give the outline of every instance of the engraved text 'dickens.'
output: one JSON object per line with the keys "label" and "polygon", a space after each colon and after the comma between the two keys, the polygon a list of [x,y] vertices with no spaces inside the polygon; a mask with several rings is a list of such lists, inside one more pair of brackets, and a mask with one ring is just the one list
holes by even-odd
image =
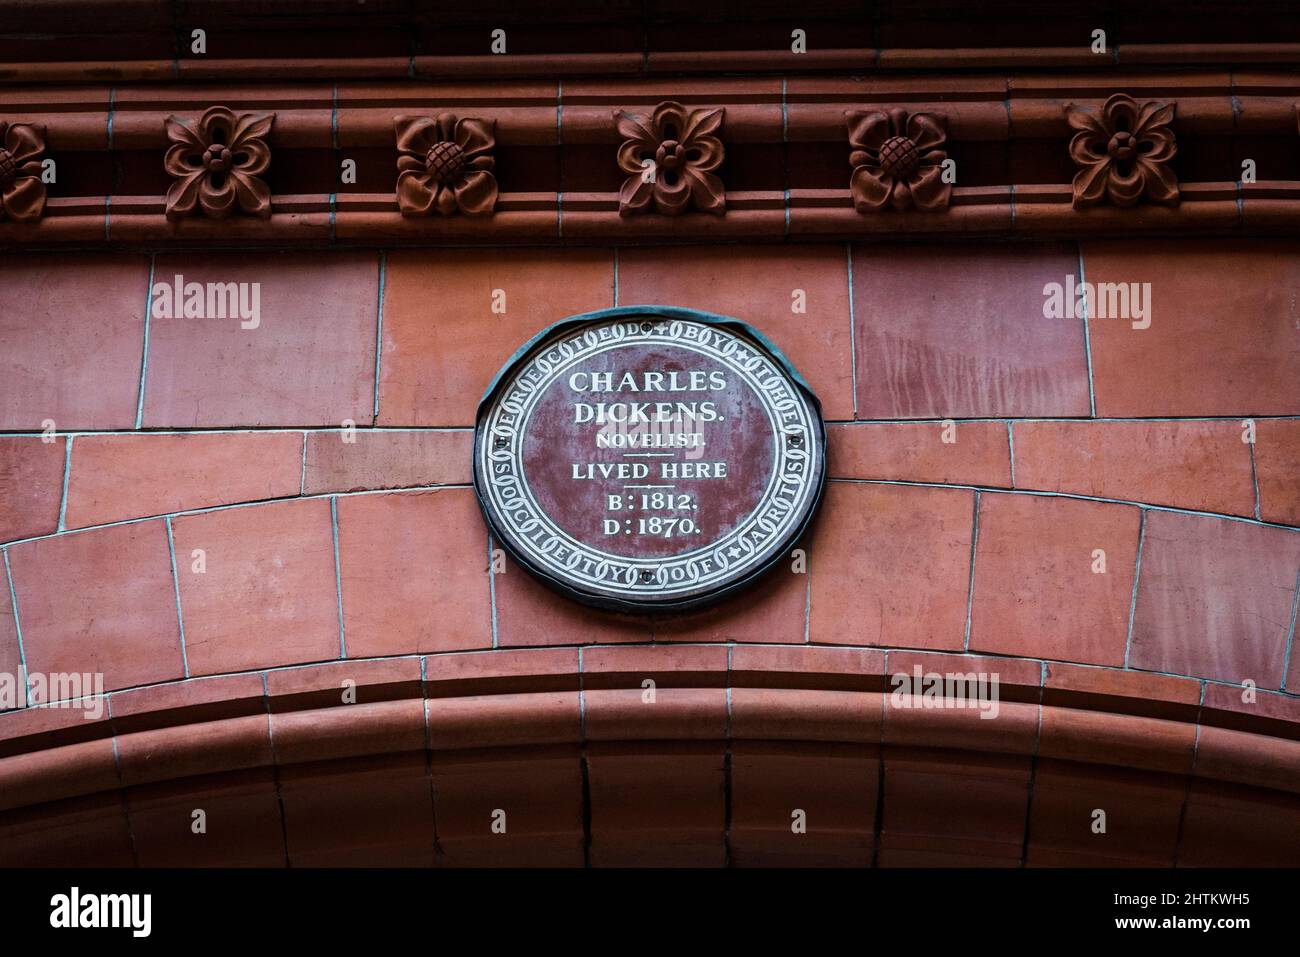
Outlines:
{"label": "engraved text 'dickens.'", "polygon": [[543,334],[501,373],[479,409],[474,456],[474,485],[494,536],[523,567],[580,602],[625,610],[680,610],[705,604],[747,583],[784,556],[806,526],[820,498],[825,474],[824,428],[816,398],[776,349],[742,323],[692,311],[662,307],[633,307],[574,317]]}

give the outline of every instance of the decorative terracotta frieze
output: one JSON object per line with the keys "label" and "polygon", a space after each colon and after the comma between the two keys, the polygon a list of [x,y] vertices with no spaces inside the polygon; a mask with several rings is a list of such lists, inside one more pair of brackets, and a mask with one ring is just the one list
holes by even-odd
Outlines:
{"label": "decorative terracotta frieze", "polygon": [[946,117],[940,114],[912,113],[897,108],[884,112],[847,111],[851,168],[850,188],[855,208],[862,214],[891,208],[904,210],[914,208],[926,211],[944,210],[949,206],[952,187],[943,177],[946,153],[942,148],[946,141]]}
{"label": "decorative terracotta frieze", "polygon": [[214,106],[205,111],[196,122],[172,115],[165,122],[167,134],[172,143],[165,156],[164,167],[176,179],[166,194],[166,217],[173,220],[200,213],[214,219],[225,219],[236,210],[261,218],[268,218],[272,211],[270,190],[260,177],[270,166],[270,148],[265,140],[274,122],[275,114],[235,113],[226,107]]}
{"label": "decorative terracotta frieze", "polygon": [[666,101],[659,104],[649,118],[617,110],[612,114],[623,141],[616,158],[620,169],[629,175],[622,185],[619,196],[619,214],[625,216],[653,211],[670,216],[680,215],[690,209],[720,215],[726,212],[725,188],[720,178],[714,174],[725,158],[725,149],[719,137],[725,114],[725,109],[687,109],[677,102]]}
{"label": "decorative terracotta frieze", "polygon": [[495,165],[496,121],[473,118],[459,118],[449,113],[442,113],[436,119],[423,116],[403,116],[394,119],[399,154],[396,192],[400,211],[404,217],[420,217],[436,213],[450,215],[458,212],[472,216],[492,215],[497,202],[498,186],[493,171]]}
{"label": "decorative terracotta frieze", "polygon": [[[632,172],[621,172],[607,186],[591,173],[569,176],[600,149],[617,150],[625,138],[610,113],[617,108],[647,117],[636,121],[650,133],[660,89],[629,80],[564,89],[562,112],[554,90],[530,84],[504,95],[491,84],[457,89],[457,116],[498,117],[493,160],[545,163],[547,171],[498,194],[490,216],[405,216],[395,201],[395,177],[364,192],[334,189],[333,168],[342,154],[395,146],[394,117],[425,115],[436,125],[438,88],[425,85],[348,86],[306,92],[285,112],[272,90],[204,92],[207,103],[237,101],[256,113],[278,110],[272,129],[277,150],[288,144],[301,153],[303,177],[294,177],[292,195],[276,194],[270,222],[232,210],[229,219],[211,219],[196,208],[187,230],[240,242],[313,246],[359,242],[409,244],[618,242],[686,239],[824,241],[895,235],[920,237],[967,236],[1218,234],[1230,229],[1251,235],[1290,234],[1300,214],[1300,185],[1277,163],[1261,169],[1265,179],[1239,189],[1240,168],[1226,148],[1233,133],[1230,85],[1165,73],[1116,81],[1106,76],[1018,78],[1010,99],[1000,78],[962,77],[959,99],[934,76],[891,87],[889,79],[792,81],[783,113],[780,81],[706,82],[684,101],[684,124],[693,111],[725,110],[725,146],[746,165],[745,184],[731,182],[724,169],[726,215],[643,215],[629,221],[620,188]],[[74,176],[46,201],[37,230],[7,214],[0,223],[0,246],[157,244],[177,236],[176,224],[167,219],[167,189],[143,196],[130,185],[142,183],[170,144],[164,117],[174,112],[194,123],[203,111],[187,93],[123,88],[116,94],[112,142],[90,93],[35,89],[2,118],[40,124],[55,116],[60,158],[110,151],[126,190],[89,194],[93,181]],[[1199,172],[1208,181],[1177,181],[1178,206],[1139,217],[1102,196],[1102,205],[1080,216],[1070,175],[1058,172],[1071,126],[1062,105],[1072,96],[1101,121],[1101,105],[1118,86],[1142,102],[1176,103],[1180,145],[1212,158]],[[911,113],[943,114],[945,132],[984,146],[1005,142],[1004,163],[981,165],[953,183],[941,214],[863,215],[839,171],[820,162],[827,149],[843,157],[847,109],[887,113],[894,104]],[[1296,95],[1270,75],[1239,91],[1253,136],[1297,136]],[[640,188],[641,160],[653,161],[663,140],[637,154],[635,190]],[[784,158],[807,167],[788,185]],[[337,99],[337,130],[328,121],[332,100]],[[649,184],[648,213],[657,209]],[[428,149],[415,156],[424,170]]]}
{"label": "decorative terracotta frieze", "polygon": [[0,220],[33,221],[41,217],[45,207],[46,190],[41,178],[42,160],[45,144],[45,128],[41,126],[0,121]]}
{"label": "decorative terracotta frieze", "polygon": [[1179,202],[1179,189],[1176,177],[1169,163],[1177,153],[1176,138],[1170,126],[1176,105],[1150,101],[1140,105],[1127,94],[1113,94],[1098,113],[1090,113],[1073,104],[1067,104],[1065,109],[1070,125],[1078,131],[1069,143],[1070,156],[1081,169],[1073,179],[1073,207],[1080,210],[1107,201],[1118,207],[1132,207],[1144,199],[1171,206]]}

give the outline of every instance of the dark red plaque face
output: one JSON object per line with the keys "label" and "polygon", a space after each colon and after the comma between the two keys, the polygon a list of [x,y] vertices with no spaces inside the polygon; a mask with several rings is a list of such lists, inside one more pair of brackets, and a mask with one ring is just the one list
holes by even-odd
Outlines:
{"label": "dark red plaque face", "polygon": [[504,371],[480,409],[475,442],[474,483],[494,534],[524,566],[577,599],[606,607],[680,609],[694,607],[753,579],[783,554],[803,530],[820,496],[824,475],[824,432],[815,398],[779,354],[741,324],[682,310],[643,307],[581,317],[555,328]]}

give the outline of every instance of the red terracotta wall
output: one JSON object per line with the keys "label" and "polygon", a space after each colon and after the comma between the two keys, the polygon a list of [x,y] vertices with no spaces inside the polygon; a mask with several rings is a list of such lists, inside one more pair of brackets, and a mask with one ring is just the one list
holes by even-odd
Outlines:
{"label": "red terracotta wall", "polygon": [[[838,835],[812,855],[828,862],[871,861],[877,801],[884,801],[880,863],[1066,863],[1097,852],[1065,825],[1100,785],[1079,767],[1113,758],[1117,739],[1134,750],[1108,785],[1137,811],[1122,824],[1129,863],[1195,859],[1211,830],[1243,814],[1230,762],[1252,746],[1224,715],[1245,711],[1237,684],[1254,681],[1278,739],[1297,739],[1300,656],[1293,650],[1300,550],[1300,242],[1151,239],[1047,244],[718,246],[247,253],[218,251],[15,255],[0,261],[0,284],[15,307],[0,312],[0,529],[8,581],[0,591],[0,671],[103,671],[110,695],[121,770],[103,766],[102,738],[74,744],[114,782],[130,788],[136,861],[173,863],[174,792],[123,744],[137,700],[153,711],[220,701],[224,717],[261,723],[231,748],[270,748],[262,707],[271,708],[275,755],[229,761],[208,790],[268,837],[246,863],[391,861],[401,847],[430,847],[429,780],[436,782],[438,839],[447,860],[502,860],[478,833],[485,774],[531,808],[524,855],[582,857],[582,800],[591,801],[591,862],[646,860],[627,823],[664,818],[663,862],[781,861],[779,814],[813,778]],[[792,358],[820,396],[829,425],[830,484],[802,566],[778,569],[753,592],[686,618],[655,620],[594,613],[552,595],[512,564],[500,569],[468,483],[475,405],[492,376],[526,338],[574,312],[661,302],[732,314],[758,327]],[[789,713],[779,734],[762,723],[776,689],[746,686],[747,675],[792,670],[879,679],[916,663],[998,669],[1010,688],[995,758],[966,765],[933,752],[949,745],[902,713],[802,751],[773,741],[801,734]],[[435,707],[440,669],[484,668],[506,682],[515,648],[564,658],[527,668],[562,681],[537,747],[486,759],[477,749],[513,744],[466,734],[453,704]],[[380,746],[340,753],[289,706],[356,674],[364,685],[418,689],[360,705]],[[261,283],[261,323],[150,316],[150,283],[187,279]],[[1088,281],[1151,283],[1150,328],[1119,319],[1044,318],[1044,285],[1082,274]],[[1127,718],[1183,735],[1158,754],[1143,751],[1140,731],[1109,732],[1085,702],[1123,702]],[[389,826],[331,841],[328,824],[362,801],[377,801]],[[631,675],[664,675],[665,727],[646,730]],[[121,823],[103,797],[81,790],[68,820],[103,820],[106,857]],[[1294,767],[1268,785],[1281,814],[1296,814]],[[0,742],[32,735],[36,717],[0,714]],[[420,753],[432,733],[455,745],[427,765]],[[490,701],[508,728],[512,696],[505,686]],[[652,802],[633,797],[648,780],[664,783]],[[710,741],[747,736],[724,756]],[[850,693],[817,684],[794,695]],[[960,792],[968,803],[959,815],[944,805]],[[729,814],[729,850],[717,838]]]}
{"label": "red terracotta wall", "polygon": [[[0,397],[3,529],[30,669],[54,668],[68,639],[115,662],[113,685],[322,660],[504,646],[655,638],[803,642],[982,651],[1285,687],[1300,539],[1300,351],[1289,288],[1300,283],[1300,245],[1271,241],[982,246],[461,250],[257,255],[205,252],[158,255],[10,257],[0,269],[26,308],[6,312]],[[577,312],[637,303],[670,303],[736,314],[768,334],[809,377],[830,424],[831,487],[811,545],[811,573],[776,575],[731,614],[703,615],[700,623],[603,621],[553,598],[519,574],[487,575],[489,544],[467,488],[473,411],[483,388],[517,345],[550,323]],[[262,283],[260,327],[219,319],[145,318],[150,283],[172,276]],[[1081,271],[1090,281],[1151,282],[1151,328],[1120,319],[1044,319],[1043,286]],[[185,662],[158,656],[163,645],[179,653],[178,599],[185,632]],[[107,575],[139,594],[115,603]],[[190,573],[194,550],[207,552],[208,571]],[[1093,573],[1093,549],[1105,550],[1106,573]],[[147,670],[124,666],[139,649]],[[359,491],[421,489],[370,497]],[[393,574],[415,564],[427,575]],[[807,312],[791,311],[800,290]]]}

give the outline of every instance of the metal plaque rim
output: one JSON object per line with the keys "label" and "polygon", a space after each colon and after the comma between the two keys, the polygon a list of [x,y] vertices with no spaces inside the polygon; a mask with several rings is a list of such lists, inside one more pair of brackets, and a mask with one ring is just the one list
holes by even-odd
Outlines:
{"label": "metal plaque rim", "polygon": [[[573,315],[549,325],[526,341],[506,360],[486,388],[476,410],[472,451],[472,483],[476,500],[493,540],[522,568],[552,590],[585,606],[628,614],[657,615],[678,614],[710,606],[753,586],[785,558],[790,548],[803,537],[819,509],[827,481],[826,458],[826,428],[820,401],[814,390],[785,355],[766,335],[738,318],[684,307],[657,305],[628,305]],[[508,535],[504,535],[488,505],[479,464],[484,420],[504,382],[539,346],[557,336],[567,328],[623,318],[646,315],[734,328],[760,345],[790,379],[811,405],[819,442],[815,462],[817,477],[803,517],[772,550],[770,557],[737,579],[685,598],[667,601],[628,600],[588,593],[555,576],[512,544]]]}

